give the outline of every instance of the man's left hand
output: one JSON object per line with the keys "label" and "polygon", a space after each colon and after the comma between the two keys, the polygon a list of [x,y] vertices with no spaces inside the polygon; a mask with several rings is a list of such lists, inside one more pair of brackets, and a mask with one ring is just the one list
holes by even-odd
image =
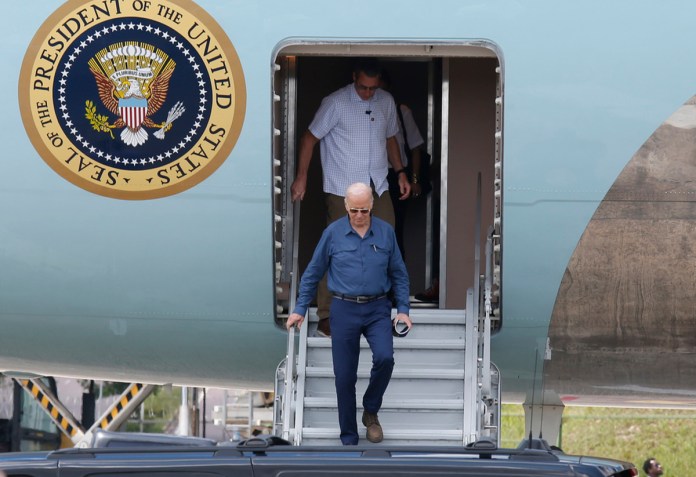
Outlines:
{"label": "man's left hand", "polygon": [[413,323],[408,314],[403,313],[398,313],[394,319],[393,321],[393,325],[398,321],[400,321],[406,324],[408,328],[409,332],[410,331],[413,325]]}
{"label": "man's left hand", "polygon": [[299,330],[304,320],[305,316],[295,313],[291,313],[293,314],[290,314],[286,323],[286,327],[289,331],[291,327],[294,326]]}
{"label": "man's left hand", "polygon": [[402,195],[399,198],[399,200],[404,200],[408,198],[410,194],[411,190],[411,186],[405,174],[399,174],[399,185],[400,191]]}

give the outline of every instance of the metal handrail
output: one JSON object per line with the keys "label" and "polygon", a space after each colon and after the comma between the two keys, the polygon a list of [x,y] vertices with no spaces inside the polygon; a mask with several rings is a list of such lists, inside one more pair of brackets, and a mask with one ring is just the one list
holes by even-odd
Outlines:
{"label": "metal handrail", "polygon": [[[484,312],[482,328],[483,328],[483,334],[482,339],[484,344],[490,344],[491,332],[491,317],[492,307],[491,303],[492,285],[492,238],[493,228],[489,227],[486,245],[486,258],[485,269],[484,294],[483,298],[484,302]],[[483,345],[482,350],[481,362],[482,378],[481,394],[483,398],[490,397],[491,393],[490,354],[490,346]]]}
{"label": "metal handrail", "polygon": [[[482,209],[481,172],[477,178],[477,186],[474,235],[474,287],[467,292],[466,326],[465,375],[465,393],[469,399],[481,404],[492,399],[490,348],[492,306],[491,302],[492,288],[492,229],[488,230],[485,249],[485,275],[481,276],[481,235]],[[469,415],[465,409],[464,430],[465,445],[468,431],[470,438],[474,435],[478,436],[486,426],[485,417],[482,412],[475,416]],[[468,407],[478,410],[480,406]],[[475,362],[476,366],[471,365]]]}
{"label": "metal handrail", "polygon": [[[293,327],[288,332],[288,339],[286,360],[285,367],[285,398],[283,402],[283,416],[282,437],[291,442],[295,436],[290,435],[296,429],[293,401],[295,397],[296,389],[297,368],[295,346],[295,328]],[[299,220],[301,207],[298,200],[292,207],[293,214],[292,227],[292,269],[290,273],[291,277],[288,306],[288,316],[292,313],[296,304],[298,281],[297,270],[298,266],[299,246]],[[308,319],[305,319],[305,329],[308,325]]]}
{"label": "metal handrail", "polygon": [[294,403],[294,437],[292,441],[294,445],[300,445],[303,438],[304,414],[305,383],[306,379],[307,355],[307,343],[309,324],[309,311],[307,311],[304,324],[300,330],[298,357],[295,368],[296,372],[295,382]]}
{"label": "metal handrail", "polygon": [[287,353],[285,363],[284,390],[284,394],[282,418],[283,423],[282,428],[282,438],[289,441],[292,439],[291,433],[294,427],[294,416],[292,403],[293,401],[296,374],[295,359],[295,329],[291,328],[288,333]]}

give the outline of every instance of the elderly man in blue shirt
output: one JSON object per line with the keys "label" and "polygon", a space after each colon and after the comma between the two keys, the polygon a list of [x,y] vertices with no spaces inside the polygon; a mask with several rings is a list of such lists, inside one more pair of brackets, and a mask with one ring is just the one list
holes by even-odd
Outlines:
{"label": "elderly man in blue shirt", "polygon": [[[387,178],[389,162],[397,178],[402,200],[408,199],[410,192],[410,184],[402,164],[397,137],[398,128],[396,107],[392,95],[379,88],[381,69],[375,59],[362,59],[355,65],[352,82],[324,98],[309,127],[300,140],[296,176],[291,187],[292,201],[302,200],[306,191],[307,176],[315,145],[320,143],[323,184],[327,209],[327,225],[343,216],[344,192],[350,184],[360,182],[373,186],[374,205],[373,214],[395,226],[394,211]],[[318,331],[321,335],[330,336],[329,322],[331,298],[324,279],[319,285],[317,299]]]}
{"label": "elderly man in blue shirt", "polygon": [[361,334],[365,336],[372,352],[372,368],[368,386],[363,397],[363,423],[367,429],[366,436],[370,442],[380,442],[383,438],[383,432],[377,416],[393,370],[394,360],[391,311],[392,305],[387,293],[393,289],[397,310],[395,321],[402,321],[409,329],[413,326],[409,316],[409,280],[406,268],[400,253],[393,228],[381,219],[371,216],[373,201],[372,189],[364,183],[356,183],[348,187],[344,201],[347,215],[329,225],[324,232],[302,277],[296,307],[287,322],[287,328],[294,326],[300,327],[322,276],[328,271],[328,287],[332,294],[330,324],[332,332],[332,352],[338,408],[341,441],[345,446],[358,444],[356,405],[356,386]]}

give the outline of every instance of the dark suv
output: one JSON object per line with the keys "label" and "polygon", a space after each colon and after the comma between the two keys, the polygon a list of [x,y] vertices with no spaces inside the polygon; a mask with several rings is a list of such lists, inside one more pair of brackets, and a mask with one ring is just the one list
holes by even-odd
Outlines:
{"label": "dark suv", "polygon": [[412,477],[451,476],[581,476],[588,477],[603,476],[630,477],[638,475],[635,467],[630,463],[590,457],[571,456],[550,448],[542,441],[516,449],[500,449],[486,440],[466,447],[390,447],[386,446],[306,447],[293,446],[274,436],[254,438],[240,443],[220,445],[205,439],[186,438],[180,439],[169,436],[138,436],[109,433],[98,435],[94,442],[97,447],[86,449],[68,449],[51,452],[0,454],[0,469],[10,477],[278,477],[370,476],[379,477],[404,476]]}

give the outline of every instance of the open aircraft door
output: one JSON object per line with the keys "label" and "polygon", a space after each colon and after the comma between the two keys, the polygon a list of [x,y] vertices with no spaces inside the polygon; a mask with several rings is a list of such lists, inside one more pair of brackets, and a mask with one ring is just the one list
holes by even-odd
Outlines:
{"label": "open aircraft door", "polygon": [[[299,139],[310,123],[323,98],[351,81],[352,66],[358,56],[376,57],[391,76],[391,91],[397,102],[410,106],[432,160],[431,166],[432,190],[427,196],[409,200],[405,225],[404,242],[412,296],[428,287],[438,278],[440,283],[439,301],[427,304],[412,299],[413,306],[460,310],[465,307],[467,289],[474,286],[476,257],[483,257],[487,237],[492,239],[491,288],[495,328],[500,325],[502,180],[503,75],[501,59],[495,45],[479,41],[454,43],[424,42],[338,42],[294,40],[279,46],[275,56],[273,116],[274,144],[273,148],[276,222],[276,270],[278,315],[283,318],[293,306],[296,287],[326,224],[319,146],[315,148],[308,176],[307,192],[301,204],[292,204],[290,190],[294,178]],[[481,205],[480,224],[476,223],[476,203]],[[481,195],[477,197],[479,174],[481,178]],[[481,231],[477,242],[474,230]]]}

